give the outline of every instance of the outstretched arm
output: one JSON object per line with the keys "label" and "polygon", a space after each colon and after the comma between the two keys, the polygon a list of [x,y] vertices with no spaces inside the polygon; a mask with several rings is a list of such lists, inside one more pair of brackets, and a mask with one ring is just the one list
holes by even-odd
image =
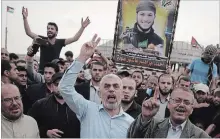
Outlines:
{"label": "outstretched arm", "polygon": [[72,43],[78,40],[81,36],[84,30],[90,23],[90,21],[88,17],[87,17],[85,21],[84,22],[82,17],[81,23],[81,27],[77,33],[72,37],[65,40],[65,45],[71,44]]}
{"label": "outstretched arm", "polygon": [[28,9],[23,7],[22,10],[23,19],[24,23],[25,33],[30,37],[33,39],[38,36],[38,35],[32,32],[28,23],[27,16],[28,18]]}

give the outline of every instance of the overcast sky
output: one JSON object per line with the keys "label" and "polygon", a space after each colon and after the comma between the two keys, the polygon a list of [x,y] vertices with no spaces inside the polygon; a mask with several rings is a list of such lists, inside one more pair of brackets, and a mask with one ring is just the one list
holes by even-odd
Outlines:
{"label": "overcast sky", "polygon": [[[78,42],[72,44],[65,47],[61,52],[61,57],[65,57],[64,56],[65,51],[69,50],[73,51],[75,55],[79,55],[80,46],[85,42],[91,39],[91,38],[95,32],[103,39],[113,39],[114,33],[116,15],[117,5],[117,0],[107,1],[102,1],[30,1],[2,1],[2,31],[2,38],[1,36],[2,42],[1,44],[3,48],[5,45],[5,36],[6,14],[6,7],[9,6],[15,8],[15,10],[13,14],[8,13],[8,48],[9,52],[13,52],[17,53],[22,54],[26,53],[27,47],[31,44],[32,40],[26,35],[24,29],[22,16],[21,12],[22,10],[22,6],[27,7],[29,14],[28,18],[29,24],[31,29],[34,33],[46,36],[46,26],[49,21],[56,22],[59,28],[58,38],[66,38],[71,37],[77,32],[81,25],[81,17],[85,18],[89,16],[91,23],[86,29]],[[204,1],[194,0],[196,1],[188,0],[181,0],[180,6],[176,30],[175,36],[175,40],[180,41],[185,41],[190,42],[193,35],[201,45],[206,45],[211,44],[215,44],[219,43],[219,7],[220,3],[219,0],[208,0]]]}

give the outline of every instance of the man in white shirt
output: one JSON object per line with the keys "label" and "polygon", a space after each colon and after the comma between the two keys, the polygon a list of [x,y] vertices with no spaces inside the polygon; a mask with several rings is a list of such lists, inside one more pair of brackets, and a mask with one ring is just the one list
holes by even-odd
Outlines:
{"label": "man in white shirt", "polygon": [[2,89],[1,96],[1,101],[2,111],[1,109],[2,114],[1,123],[2,121],[1,128],[1,137],[4,138],[39,138],[39,132],[37,122],[31,117],[23,114],[23,106],[20,93],[18,89],[15,85],[11,84],[3,84],[1,88]]}
{"label": "man in white shirt", "polygon": [[168,107],[168,108],[170,112],[170,117],[159,121],[155,118],[154,117],[157,113],[159,109],[160,105],[156,97],[158,93],[158,87],[153,97],[143,102],[142,107],[142,114],[138,116],[138,118],[133,122],[128,131],[128,137],[131,138],[210,138],[208,134],[206,132],[192,124],[188,118],[192,113],[193,111],[194,96],[192,92],[193,91],[188,90],[185,88],[175,88],[172,92],[169,100]]}

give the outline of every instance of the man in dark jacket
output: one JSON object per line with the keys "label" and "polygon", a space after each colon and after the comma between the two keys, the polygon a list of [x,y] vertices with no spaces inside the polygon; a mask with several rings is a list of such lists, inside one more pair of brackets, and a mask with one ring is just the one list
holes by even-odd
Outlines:
{"label": "man in dark jacket", "polygon": [[31,116],[37,121],[39,127],[40,133],[40,137],[43,138],[48,138],[46,137],[55,138],[80,138],[80,123],[75,114],[68,106],[64,101],[62,97],[59,92],[58,87],[57,87],[63,75],[62,73],[57,73],[53,75],[52,80],[52,86],[53,94],[48,97],[37,101],[33,106],[28,113]]}
{"label": "man in dark jacket", "polygon": [[89,81],[75,86],[76,91],[83,95],[85,98],[86,99],[94,102],[98,104],[101,104],[101,99],[99,93],[99,84],[101,80],[104,75],[104,65],[102,63],[98,62],[93,62],[95,63],[92,63],[91,67],[90,71],[91,69],[91,73],[92,79]]}
{"label": "man in dark jacket", "polygon": [[54,74],[58,72],[59,72],[59,68],[58,65],[51,63],[47,63],[44,67],[44,76],[43,74],[45,81],[45,83],[41,83],[35,84],[32,85],[27,88],[27,94],[29,98],[31,104],[33,104],[38,100],[50,95],[51,93],[52,95],[52,90],[51,79]]}

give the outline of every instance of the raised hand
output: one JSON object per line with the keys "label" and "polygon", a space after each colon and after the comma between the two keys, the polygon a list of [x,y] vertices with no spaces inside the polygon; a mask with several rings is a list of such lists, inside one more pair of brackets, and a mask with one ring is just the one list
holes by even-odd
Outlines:
{"label": "raised hand", "polygon": [[53,130],[48,130],[47,132],[47,136],[50,138],[61,138],[61,135],[59,134],[65,134],[63,132],[57,129],[51,129]]}
{"label": "raised hand", "polygon": [[149,99],[144,101],[142,104],[142,117],[143,119],[148,121],[149,120],[153,118],[157,113],[159,109],[160,106],[157,100],[157,98],[159,94],[159,87],[157,87],[154,93],[154,96]]}
{"label": "raised hand", "polygon": [[28,16],[28,9],[23,7],[22,8],[22,14],[24,19],[26,19]]}
{"label": "raised hand", "polygon": [[84,28],[86,28],[90,23],[89,17],[88,16],[84,22],[82,17],[81,22],[81,26]]}
{"label": "raised hand", "polygon": [[88,59],[94,54],[95,50],[95,49],[99,43],[101,39],[100,36],[97,40],[96,37],[97,39],[97,34],[95,34],[90,42],[88,42],[84,44],[83,45],[81,48],[80,53],[78,59],[79,61],[84,62]]}

